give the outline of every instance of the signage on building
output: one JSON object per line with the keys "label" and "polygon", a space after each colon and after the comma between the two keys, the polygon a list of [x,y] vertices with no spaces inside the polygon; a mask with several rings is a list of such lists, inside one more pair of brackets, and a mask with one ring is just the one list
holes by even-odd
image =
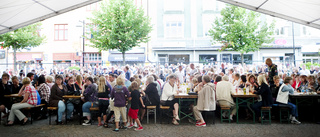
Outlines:
{"label": "signage on building", "polygon": [[275,39],[275,44],[278,45],[284,45],[288,42],[286,40],[282,39],[277,39],[276,41]]}
{"label": "signage on building", "polygon": [[[128,61],[137,61],[144,62],[145,60],[145,55],[143,54],[125,54],[125,60]],[[115,61],[113,62],[118,61],[123,61],[123,59],[122,54],[110,54],[108,58],[108,61]]]}

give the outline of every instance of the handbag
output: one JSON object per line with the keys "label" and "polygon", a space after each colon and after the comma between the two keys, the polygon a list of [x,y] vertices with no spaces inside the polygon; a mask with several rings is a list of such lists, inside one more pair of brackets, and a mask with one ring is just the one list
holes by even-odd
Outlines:
{"label": "handbag", "polygon": [[110,99],[109,102],[109,107],[110,111],[113,111],[114,109],[114,99]]}
{"label": "handbag", "polygon": [[144,103],[145,106],[149,106],[153,104],[152,103],[149,98],[147,94],[145,94]]}

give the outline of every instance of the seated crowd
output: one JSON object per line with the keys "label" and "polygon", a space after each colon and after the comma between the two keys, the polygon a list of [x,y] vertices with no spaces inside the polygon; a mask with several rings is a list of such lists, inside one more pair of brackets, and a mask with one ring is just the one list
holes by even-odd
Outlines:
{"label": "seated crowd", "polygon": [[[266,62],[268,67],[264,70],[260,72],[257,71],[245,72],[237,67],[225,68],[223,63],[221,66],[208,67],[201,69],[193,64],[189,66],[184,65],[180,65],[174,68],[173,65],[164,67],[157,74],[156,68],[150,67],[141,68],[125,66],[122,71],[111,67],[109,72],[105,69],[93,73],[81,70],[65,70],[62,75],[55,72],[49,75],[41,72],[32,71],[28,73],[26,77],[21,76],[12,76],[8,73],[3,73],[0,88],[0,113],[4,113],[8,118],[7,126],[13,125],[16,117],[24,125],[28,122],[28,118],[20,110],[26,108],[35,107],[41,99],[42,109],[36,109],[36,119],[47,119],[47,107],[57,107],[58,115],[56,122],[58,124],[63,124],[62,115],[66,112],[66,121],[72,121],[73,115],[79,114],[87,119],[83,121],[83,125],[91,125],[92,123],[90,108],[95,107],[99,107],[98,118],[98,126],[109,127],[110,120],[114,115],[115,127],[114,131],[117,132],[121,129],[136,127],[136,130],[143,130],[141,123],[145,115],[147,106],[169,106],[172,111],[172,123],[178,126],[180,121],[179,114],[179,100],[173,96],[181,93],[181,88],[180,84],[187,83],[189,91],[196,92],[198,96],[197,105],[191,104],[195,119],[197,120],[196,126],[207,126],[200,112],[205,111],[215,111],[217,106],[225,106],[230,107],[231,111],[230,116],[223,112],[222,116],[228,118],[232,121],[237,111],[235,102],[233,96],[239,89],[248,88],[250,93],[259,95],[260,97],[255,103],[248,106],[248,108],[253,110],[260,120],[264,117],[260,115],[261,107],[270,107],[274,104],[281,104],[289,107],[291,111],[290,118],[292,124],[301,124],[296,118],[298,115],[296,107],[293,103],[289,102],[289,94],[293,94],[295,91],[304,92],[308,92],[312,91],[320,94],[320,81],[319,72],[313,71],[313,74],[307,73],[304,65],[300,71],[291,73],[279,71],[269,58]],[[22,95],[22,99],[16,98],[10,99],[4,95],[17,94]],[[75,95],[82,96],[81,98],[67,99],[63,97],[66,95]],[[123,125],[119,122],[121,118]]]}

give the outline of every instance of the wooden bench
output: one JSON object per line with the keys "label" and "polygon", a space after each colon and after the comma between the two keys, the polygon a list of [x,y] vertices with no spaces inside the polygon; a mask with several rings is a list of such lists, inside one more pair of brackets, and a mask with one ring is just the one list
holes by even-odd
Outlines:
{"label": "wooden bench", "polygon": [[268,118],[269,119],[265,120],[261,118],[261,124],[265,123],[263,122],[269,122],[267,123],[271,124],[271,108],[273,107],[261,107],[261,117],[264,116],[263,113],[268,113]]}
{"label": "wooden bench", "polygon": [[[100,107],[92,107],[88,110],[93,111],[97,114],[98,114],[99,108]],[[91,120],[92,120],[91,124],[92,126],[93,121],[93,117],[92,115]]]}
{"label": "wooden bench", "polygon": [[149,123],[149,115],[150,111],[152,113],[154,113],[154,117],[155,123],[156,125],[156,107],[158,106],[146,106],[147,110],[147,123]]}
{"label": "wooden bench", "polygon": [[92,107],[91,106],[90,111],[99,111],[99,108],[97,107]]}
{"label": "wooden bench", "polygon": [[170,114],[170,106],[166,106],[160,105],[160,125],[162,123],[162,119],[163,111],[167,111],[166,115],[167,115],[168,118],[167,119],[169,125],[170,117],[171,119],[169,112]]}
{"label": "wooden bench", "polygon": [[[58,109],[58,107],[47,107],[47,108],[49,115],[49,125],[51,125],[51,112],[53,111],[57,111]],[[57,115],[57,121],[58,119],[58,113]]]}
{"label": "wooden bench", "polygon": [[33,122],[34,111],[32,111],[33,109],[45,106],[45,104],[40,104],[33,107],[28,107],[23,109],[29,111],[30,111],[31,117],[30,123],[32,124]]}
{"label": "wooden bench", "polygon": [[[220,116],[221,114],[220,118],[221,116],[221,123],[225,121],[229,121],[227,122],[231,123],[231,121],[229,117],[231,112],[231,108],[228,106],[219,106],[221,107],[221,111]],[[229,118],[223,118],[223,113],[224,113],[227,112],[227,117]]]}

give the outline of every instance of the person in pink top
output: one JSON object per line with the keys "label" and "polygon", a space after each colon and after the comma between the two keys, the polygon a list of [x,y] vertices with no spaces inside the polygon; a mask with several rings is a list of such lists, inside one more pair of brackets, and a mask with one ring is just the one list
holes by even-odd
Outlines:
{"label": "person in pink top", "polygon": [[28,122],[28,118],[19,110],[23,108],[33,107],[37,105],[37,100],[38,100],[37,96],[37,92],[34,87],[30,84],[31,82],[30,78],[27,77],[22,80],[23,88],[22,86],[23,92],[20,92],[19,95],[23,95],[24,97],[24,98],[20,103],[16,103],[12,105],[11,111],[9,115],[8,122],[6,125],[7,126],[12,126],[14,122],[15,116],[22,122],[22,125],[24,125]]}

